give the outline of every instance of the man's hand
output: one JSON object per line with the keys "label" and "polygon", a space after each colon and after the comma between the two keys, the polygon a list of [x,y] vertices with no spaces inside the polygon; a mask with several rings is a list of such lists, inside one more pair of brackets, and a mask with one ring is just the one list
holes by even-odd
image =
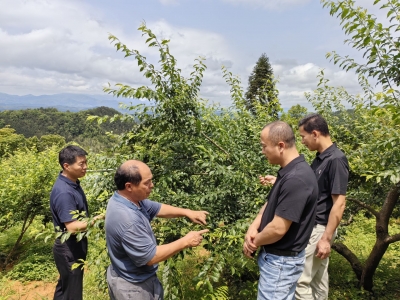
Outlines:
{"label": "man's hand", "polygon": [[245,238],[243,246],[243,252],[245,256],[249,258],[253,258],[252,254],[257,250],[257,246],[254,243],[254,239],[257,234],[258,234],[258,230],[249,228],[245,236]]}
{"label": "man's hand", "polygon": [[92,220],[90,224],[92,227],[96,222],[94,221],[99,220],[105,219],[105,214],[101,214],[96,216],[92,219]]}
{"label": "man's hand", "polygon": [[276,179],[276,177],[271,175],[268,175],[264,176],[259,176],[260,183],[265,186],[269,185],[273,185],[275,183]]}
{"label": "man's hand", "polygon": [[186,248],[197,247],[201,243],[203,239],[202,234],[206,233],[210,230],[206,229],[203,229],[205,230],[197,231],[192,231],[185,235],[184,239],[185,239],[187,244]]}
{"label": "man's hand", "polygon": [[187,214],[187,216],[192,222],[198,224],[205,225],[207,224],[206,219],[206,218],[209,213],[206,211],[199,211],[189,210]]}
{"label": "man's hand", "polygon": [[317,244],[316,249],[316,257],[320,258],[321,259],[325,259],[328,257],[329,257],[331,250],[331,246],[329,241],[321,239]]}

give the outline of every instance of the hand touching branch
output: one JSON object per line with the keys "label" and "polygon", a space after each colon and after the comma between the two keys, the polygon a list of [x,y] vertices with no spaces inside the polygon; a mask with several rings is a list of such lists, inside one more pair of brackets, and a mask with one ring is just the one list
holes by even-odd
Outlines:
{"label": "hand touching branch", "polygon": [[260,183],[265,186],[269,185],[273,185],[275,183],[276,179],[276,177],[271,175],[268,175],[264,176],[259,176]]}
{"label": "hand touching branch", "polygon": [[189,210],[187,214],[187,216],[193,223],[198,224],[205,225],[207,224],[206,220],[207,216],[209,213],[206,211],[199,211]]}

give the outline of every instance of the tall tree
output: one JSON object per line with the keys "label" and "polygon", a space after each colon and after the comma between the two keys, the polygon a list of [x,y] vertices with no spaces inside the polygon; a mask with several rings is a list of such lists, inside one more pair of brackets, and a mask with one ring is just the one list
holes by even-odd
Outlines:
{"label": "tall tree", "polygon": [[[268,57],[264,52],[258,60],[249,78],[248,84],[249,83],[247,91],[245,95],[246,101],[246,107],[253,115],[257,114],[257,107],[260,109],[268,107],[273,117],[278,117],[278,107],[275,108],[276,105],[278,92],[275,88],[275,82],[273,76],[273,70]],[[273,106],[272,109],[268,106]]]}

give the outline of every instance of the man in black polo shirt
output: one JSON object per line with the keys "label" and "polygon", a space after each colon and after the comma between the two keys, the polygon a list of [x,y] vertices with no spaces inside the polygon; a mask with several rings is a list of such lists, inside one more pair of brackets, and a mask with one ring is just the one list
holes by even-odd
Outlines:
{"label": "man in black polo shirt", "polygon": [[[87,200],[85,195],[80,185],[78,178],[83,177],[86,173],[87,168],[86,151],[76,146],[70,145],[61,150],[59,154],[59,162],[62,169],[52,189],[50,197],[50,207],[54,226],[56,231],[76,233],[87,229],[87,223],[73,218],[70,211],[76,211],[85,212],[86,216],[89,216]],[[70,267],[80,259],[86,259],[87,249],[87,239],[83,238],[81,241],[77,241],[74,234],[68,240],[62,243],[59,238],[55,240],[53,248],[54,259],[60,276],[55,290],[54,297],[55,300],[82,300],[83,278],[83,271],[80,267],[73,270]]]}
{"label": "man in black polo shirt", "polygon": [[258,285],[258,299],[293,299],[297,281],[303,270],[305,258],[305,249],[314,224],[316,203],[318,195],[318,187],[316,179],[310,167],[305,161],[303,156],[299,154],[295,146],[295,139],[292,129],[286,122],[276,121],[265,126],[261,133],[262,152],[271,164],[281,165],[277,178],[267,198],[267,202],[262,208],[246,233],[243,249],[244,254],[250,258],[257,248],[261,247],[258,259],[258,263],[260,270],[260,277]]}
{"label": "man in black polo shirt", "polygon": [[348,162],[344,154],[331,140],[327,123],[319,114],[312,114],[302,119],[299,123],[299,131],[302,138],[302,143],[312,151],[317,151],[316,157],[311,165],[317,179],[319,188],[319,194],[315,224],[311,237],[306,249],[306,261],[303,273],[298,282],[296,290],[296,299],[328,299],[329,286],[328,269],[330,249],[336,235],[336,229],[341,221],[345,206],[345,197],[347,189],[349,170]]}

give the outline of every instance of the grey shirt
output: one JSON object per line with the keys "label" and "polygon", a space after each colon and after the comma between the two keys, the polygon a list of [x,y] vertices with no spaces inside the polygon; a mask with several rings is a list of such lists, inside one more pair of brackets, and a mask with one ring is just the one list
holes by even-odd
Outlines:
{"label": "grey shirt", "polygon": [[157,243],[150,222],[158,213],[161,207],[160,203],[154,202],[147,199],[140,202],[140,208],[122,196],[116,191],[108,203],[105,221],[105,226],[107,247],[111,262],[113,268],[118,275],[127,281],[135,283],[144,281],[155,274],[159,264],[148,266],[147,263],[153,258],[156,253]]}

